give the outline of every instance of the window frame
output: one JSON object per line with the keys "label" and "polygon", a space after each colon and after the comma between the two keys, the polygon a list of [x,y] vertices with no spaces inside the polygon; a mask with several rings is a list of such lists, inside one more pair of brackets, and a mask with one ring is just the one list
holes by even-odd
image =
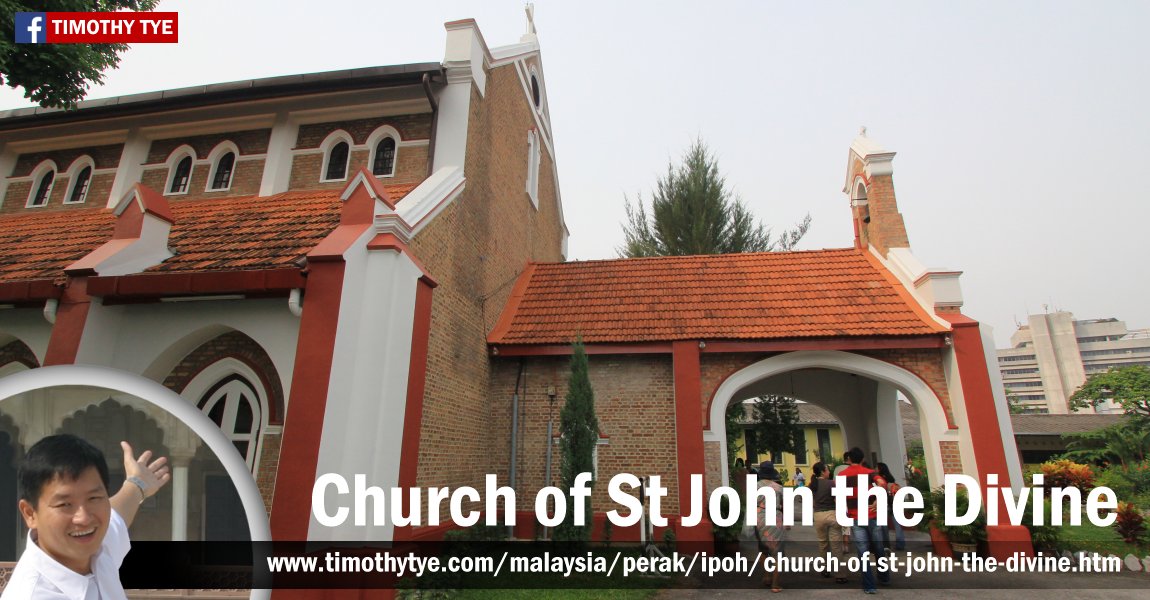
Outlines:
{"label": "window frame", "polygon": [[[350,174],[350,163],[352,151],[355,146],[354,142],[349,133],[341,129],[331,132],[321,145],[323,156],[320,172],[320,182],[322,183],[347,181]],[[344,162],[343,176],[338,178],[328,178],[333,150],[341,143],[347,144],[347,155]]]}
{"label": "window frame", "polygon": [[[85,203],[91,188],[91,184],[95,174],[94,160],[89,155],[84,155],[74,161],[70,167],[67,175],[69,181],[68,186],[68,190],[63,200],[63,204],[68,205],[77,205]],[[88,171],[88,176],[84,183],[84,187],[78,200],[71,199],[76,195],[76,188],[80,183],[79,177],[86,171]]]}
{"label": "window frame", "polygon": [[[194,149],[190,146],[185,144],[175,149],[169,156],[166,162],[168,174],[164,187],[164,196],[174,196],[187,195],[191,189],[191,185],[194,175],[197,158]],[[176,180],[176,175],[181,164],[186,159],[190,159],[186,183],[181,191],[172,191],[173,184]]]}
{"label": "window frame", "polygon": [[[25,206],[27,208],[39,208],[47,206],[50,202],[52,191],[54,190],[59,170],[54,161],[50,160],[44,160],[35,167],[31,174],[31,185]],[[44,194],[44,202],[40,204],[33,203],[40,195],[41,188],[44,184],[45,178],[51,176],[51,179],[47,181],[47,187]]]}
{"label": "window frame", "polygon": [[[211,167],[205,186],[205,192],[225,192],[230,191],[235,179],[237,165],[240,154],[237,146],[232,141],[223,141],[216,146],[211,152],[208,157]],[[222,161],[230,154],[232,155],[232,161],[226,184],[221,187],[214,187]]]}

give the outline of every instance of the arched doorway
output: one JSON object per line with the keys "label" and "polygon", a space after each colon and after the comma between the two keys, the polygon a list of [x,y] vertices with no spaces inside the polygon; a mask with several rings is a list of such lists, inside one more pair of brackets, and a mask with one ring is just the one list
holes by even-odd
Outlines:
{"label": "arched doorway", "polygon": [[942,462],[938,453],[931,451],[940,440],[958,440],[938,395],[915,373],[882,360],[854,353],[834,351],[802,351],[782,354],[761,360],[731,374],[717,387],[709,409],[710,427],[703,432],[709,459],[719,458],[721,477],[716,481],[708,480],[708,488],[729,480],[724,412],[730,404],[764,394],[782,394],[817,404],[832,413],[843,426],[846,445],[870,449],[879,460],[900,465],[904,455],[898,393],[908,398],[918,412],[932,485],[941,484]]}

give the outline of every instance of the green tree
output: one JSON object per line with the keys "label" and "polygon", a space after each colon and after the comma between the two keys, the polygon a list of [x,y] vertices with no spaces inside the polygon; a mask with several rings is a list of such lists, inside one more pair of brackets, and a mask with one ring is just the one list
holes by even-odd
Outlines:
{"label": "green tree", "polygon": [[1068,440],[1067,451],[1061,457],[1077,462],[1092,463],[1116,462],[1124,467],[1144,461],[1150,454],[1150,431],[1135,419],[1131,419],[1096,431],[1063,435],[1064,439]]}
{"label": "green tree", "polygon": [[[594,474],[594,450],[598,440],[598,425],[594,405],[594,396],[588,373],[588,362],[583,343],[581,338],[574,343],[566,401],[560,415],[561,451],[562,456],[561,477],[563,489],[571,489],[578,474],[586,472]],[[589,498],[584,505],[585,524],[579,527],[574,524],[574,507],[570,505],[564,520],[556,529],[554,539],[560,541],[586,541],[590,539],[590,524],[591,516]]]}
{"label": "green tree", "polygon": [[739,401],[729,405],[725,413],[725,420],[727,436],[726,442],[728,462],[729,485],[740,491],[744,482],[736,480],[735,463],[739,452],[744,446],[743,438],[739,435],[742,430],[745,411],[743,402]]}
{"label": "green tree", "polygon": [[1136,365],[1115,369],[1090,376],[1082,387],[1071,396],[1071,408],[1075,410],[1096,406],[1107,400],[1112,400],[1123,408],[1126,414],[1142,421],[1150,420],[1150,368]]}
{"label": "green tree", "polygon": [[128,44],[14,44],[15,12],[85,12],[89,11],[112,12],[126,9],[141,12],[151,11],[159,0],[0,0],[0,67],[0,83],[13,88],[23,87],[27,98],[45,107],[71,108],[85,96],[91,84],[98,84],[104,82],[104,71],[119,64],[120,54],[128,49]]}
{"label": "green tree", "polygon": [[791,250],[805,234],[811,222],[809,214],[793,228],[773,239],[770,229],[756,221],[745,205],[727,189],[724,177],[720,175],[717,162],[703,142],[697,139],[684,155],[680,165],[669,164],[666,175],[657,181],[649,211],[640,195],[635,205],[625,198],[627,221],[624,225],[625,244],[618,249],[619,254],[626,257],[671,256]]}
{"label": "green tree", "polygon": [[802,428],[798,425],[799,416],[797,404],[794,398],[780,395],[765,395],[755,399],[754,408],[756,439],[760,448],[767,452],[795,452],[800,438],[803,434]]}

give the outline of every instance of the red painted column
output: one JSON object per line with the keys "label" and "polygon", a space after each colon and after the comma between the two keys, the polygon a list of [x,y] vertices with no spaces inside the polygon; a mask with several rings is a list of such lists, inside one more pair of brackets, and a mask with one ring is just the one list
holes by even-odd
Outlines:
{"label": "red painted column", "polygon": [[[966,414],[976,462],[981,475],[985,499],[986,474],[997,474],[999,485],[1007,488],[1010,483],[1005,444],[1002,435],[984,348],[978,322],[960,314],[944,314],[939,315],[950,322],[954,328],[953,343],[962,388]],[[1004,560],[1019,551],[1033,556],[1033,547],[1028,529],[1021,525],[1015,526],[1005,522],[987,528],[989,550],[992,556]],[[1007,515],[1005,501],[999,496],[998,514],[1005,521]]]}
{"label": "red painted column", "polygon": [[87,277],[70,277],[59,301],[55,321],[42,366],[74,364],[77,356],[90,308],[91,300],[87,293]]}
{"label": "red painted column", "polygon": [[[434,284],[422,277],[417,285],[414,323],[412,339],[407,396],[405,410],[398,485],[403,488],[412,488],[417,486],[418,464],[423,405],[425,390],[432,308],[432,295]],[[396,527],[394,531],[394,540],[399,541],[409,540],[412,536],[412,527]],[[410,496],[405,492],[402,496],[404,514],[409,510]]]}
{"label": "red painted column", "polygon": [[304,309],[301,320],[289,402],[285,417],[280,460],[271,515],[271,531],[274,540],[306,540],[311,512],[311,495],[316,476],[328,390],[333,361],[345,263],[340,262],[315,262],[310,264]]}
{"label": "red painted column", "polygon": [[[686,516],[690,507],[689,501],[693,494],[705,495],[706,489],[690,490],[691,475],[697,474],[703,477],[705,469],[701,398],[701,372],[699,343],[695,341],[679,341],[672,344],[676,426],[676,433],[680,516]],[[713,539],[710,520],[705,517],[699,525],[691,528],[681,527],[677,533],[679,541],[712,543]]]}

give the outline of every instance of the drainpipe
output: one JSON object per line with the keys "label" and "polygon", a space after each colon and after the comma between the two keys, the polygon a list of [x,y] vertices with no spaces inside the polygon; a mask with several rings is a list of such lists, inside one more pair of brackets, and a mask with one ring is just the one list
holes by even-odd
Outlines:
{"label": "drainpipe", "polygon": [[422,85],[432,110],[432,116],[430,137],[428,149],[427,175],[430,176],[434,171],[434,159],[436,142],[437,126],[437,121],[439,106],[431,87],[431,77],[429,73],[424,73],[422,80]]}
{"label": "drainpipe", "polygon": [[[517,458],[518,432],[519,396],[520,385],[523,375],[524,367],[522,358],[519,359],[518,371],[512,401],[511,449],[509,475],[509,484],[512,489],[518,493],[517,482],[517,472],[516,468]],[[513,536],[514,528],[509,525],[508,528],[509,537]]]}
{"label": "drainpipe", "polygon": [[288,307],[291,314],[297,317],[301,317],[302,313],[302,297],[300,288],[293,288],[290,292],[288,302]]}
{"label": "drainpipe", "polygon": [[46,301],[43,311],[44,318],[51,324],[55,324],[56,320],[58,305],[58,299],[51,298]]}

